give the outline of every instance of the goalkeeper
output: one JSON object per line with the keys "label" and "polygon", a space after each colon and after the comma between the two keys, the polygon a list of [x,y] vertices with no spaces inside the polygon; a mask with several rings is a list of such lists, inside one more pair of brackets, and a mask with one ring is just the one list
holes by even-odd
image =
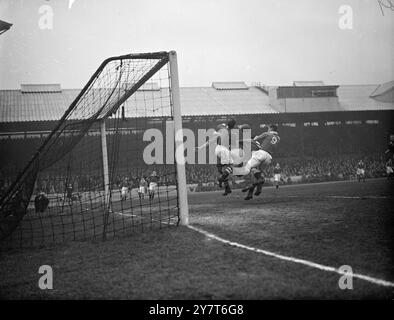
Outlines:
{"label": "goalkeeper", "polygon": [[224,185],[225,190],[223,194],[225,196],[232,192],[231,188],[229,184],[229,178],[233,171],[233,165],[235,164],[242,163],[242,156],[243,152],[242,149],[235,149],[231,150],[231,146],[232,130],[242,130],[250,127],[247,124],[236,126],[236,121],[234,118],[230,118],[228,122],[225,125],[224,123],[217,126],[217,130],[214,132],[213,137],[208,141],[195,149],[199,150],[203,148],[212,143],[216,143],[215,152],[216,157],[217,155],[217,167],[219,175],[218,180],[220,188]]}

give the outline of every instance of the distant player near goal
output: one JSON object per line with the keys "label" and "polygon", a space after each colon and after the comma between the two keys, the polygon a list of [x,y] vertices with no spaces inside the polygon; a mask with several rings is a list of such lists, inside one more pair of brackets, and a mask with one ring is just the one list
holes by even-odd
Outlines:
{"label": "distant player near goal", "polygon": [[146,195],[148,185],[146,179],[146,177],[141,177],[139,184],[138,194],[140,199],[144,199],[145,193]]}
{"label": "distant player near goal", "polygon": [[121,201],[127,200],[126,199],[130,189],[130,184],[128,178],[126,177],[122,182],[120,185],[121,189]]}
{"label": "distant player near goal", "polygon": [[394,159],[394,134],[391,134],[389,138],[389,141],[387,149],[385,150],[386,170],[387,178],[389,179],[393,179],[394,177],[393,167]]}
{"label": "distant player near goal", "polygon": [[75,200],[76,201],[81,201],[81,195],[77,192],[74,193],[73,185],[71,183],[66,185],[66,196],[68,203],[69,206],[72,206]]}
{"label": "distant player near goal", "polygon": [[394,178],[394,174],[393,165],[392,159],[389,159],[386,163],[386,169],[387,179],[391,180],[392,179]]}
{"label": "distant player near goal", "polygon": [[158,185],[158,179],[157,175],[155,171],[154,170],[148,179],[149,183],[148,191],[149,193],[149,199],[153,200],[154,198],[155,192]]}
{"label": "distant player near goal", "polygon": [[49,204],[49,200],[45,194],[44,192],[39,192],[39,193],[35,198],[34,200],[35,210],[36,213],[42,212],[43,214],[47,208]]}
{"label": "distant player near goal", "polygon": [[365,165],[363,161],[361,160],[360,160],[357,165],[357,170],[356,172],[358,181],[359,183],[362,179],[364,183],[365,181]]}
{"label": "distant player near goal", "polygon": [[71,183],[66,185],[66,197],[69,205],[71,206],[73,203],[73,186]]}
{"label": "distant player near goal", "polygon": [[282,179],[281,176],[281,172],[282,170],[279,163],[276,163],[275,167],[274,168],[274,184],[277,190],[279,188],[279,184]]}

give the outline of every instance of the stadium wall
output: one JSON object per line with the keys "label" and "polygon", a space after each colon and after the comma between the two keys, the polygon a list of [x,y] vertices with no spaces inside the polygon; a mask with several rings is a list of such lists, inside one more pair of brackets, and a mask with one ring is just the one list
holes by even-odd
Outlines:
{"label": "stadium wall", "polygon": [[[238,124],[247,123],[251,125],[252,134],[261,133],[263,124],[276,123],[279,127],[279,133],[282,138],[277,157],[319,157],[340,154],[367,154],[371,153],[378,154],[384,152],[388,135],[394,131],[394,111],[358,111],[356,112],[327,112],[279,114],[253,114],[210,116],[191,116],[183,118],[183,127],[192,130],[196,135],[198,129],[206,129],[215,128],[219,122],[224,122],[229,117],[236,117]],[[49,133],[55,124],[54,120],[40,122],[0,123],[0,141],[1,151],[0,163],[3,168],[13,167],[12,171],[19,170],[25,164]],[[149,143],[142,141],[142,135],[145,130],[151,128],[164,129],[166,118],[139,118],[137,119],[126,119],[122,123],[124,136],[122,140],[125,144],[129,140],[128,135],[134,135],[132,141],[139,140],[142,144],[138,147],[138,151]],[[142,157],[138,161],[136,154],[133,161],[142,162]],[[107,126],[110,130],[113,125],[110,121]],[[92,136],[96,135],[92,131]]]}

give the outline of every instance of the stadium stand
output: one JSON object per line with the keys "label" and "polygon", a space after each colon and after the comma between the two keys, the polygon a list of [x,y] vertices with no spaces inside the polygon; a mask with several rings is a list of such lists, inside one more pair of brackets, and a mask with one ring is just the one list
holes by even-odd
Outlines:
{"label": "stadium stand", "polygon": [[[264,124],[277,123],[282,138],[278,153],[275,157],[281,164],[287,182],[292,182],[290,177],[298,181],[315,181],[339,179],[351,179],[357,162],[361,157],[365,159],[368,177],[384,175],[384,165],[381,156],[385,150],[388,134],[394,132],[393,121],[394,101],[388,98],[393,92],[393,82],[380,85],[360,85],[328,86],[322,81],[294,81],[293,86],[273,87],[248,86],[243,82],[213,82],[210,87],[181,87],[181,101],[184,127],[193,130],[215,128],[218,122],[223,122],[230,116],[234,116],[239,123],[249,123],[253,132],[261,132]],[[3,150],[0,161],[1,167],[0,178],[3,192],[14,176],[25,164],[53,127],[80,90],[76,89],[64,89],[58,84],[22,84],[20,90],[0,90],[0,145]],[[137,117],[150,119],[144,125],[136,119],[130,119],[128,113],[124,114],[125,120],[122,124],[125,144],[132,135],[141,135],[145,129],[163,126],[166,119],[166,110],[157,111],[154,105],[137,113]],[[187,183],[213,187],[215,180],[215,165],[187,165]],[[136,181],[144,171],[143,157],[122,155],[120,159],[125,159],[123,173]],[[154,97],[160,95],[160,83],[146,83],[137,93],[134,99],[126,102],[128,106],[138,105],[138,99],[157,101]],[[83,186],[88,181],[94,181],[94,177],[81,177],[81,181],[75,183]],[[265,174],[272,177],[272,168],[268,168]],[[46,189],[57,188],[49,185]],[[96,134],[92,130],[92,140]],[[150,95],[154,99],[145,99]],[[160,173],[160,165],[156,170]]]}

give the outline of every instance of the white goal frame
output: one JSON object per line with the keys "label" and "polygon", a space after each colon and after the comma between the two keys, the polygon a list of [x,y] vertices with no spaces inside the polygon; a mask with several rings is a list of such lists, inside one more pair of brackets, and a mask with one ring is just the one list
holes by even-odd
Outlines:
{"label": "white goal frame", "polygon": [[[171,87],[170,93],[173,113],[175,149],[175,162],[177,175],[177,191],[179,210],[180,224],[184,226],[189,225],[189,217],[187,193],[186,175],[184,153],[182,118],[180,99],[179,81],[178,72],[177,55],[175,51],[168,52],[169,58],[170,87]],[[106,135],[105,120],[100,123],[101,146],[102,152],[103,174],[104,184],[105,206],[106,210],[111,210],[110,205],[110,184],[108,162],[108,155]],[[104,227],[106,226],[106,222],[104,222]]]}

